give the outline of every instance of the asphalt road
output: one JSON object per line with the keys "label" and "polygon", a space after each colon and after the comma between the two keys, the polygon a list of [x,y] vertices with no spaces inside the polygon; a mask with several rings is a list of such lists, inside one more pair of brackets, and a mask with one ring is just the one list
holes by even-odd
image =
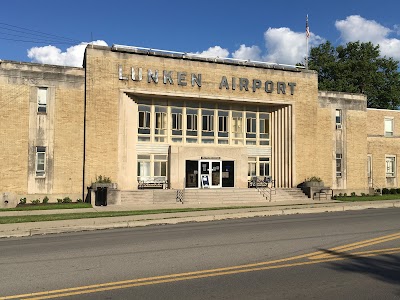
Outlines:
{"label": "asphalt road", "polygon": [[389,209],[243,219],[201,223],[192,223],[149,227],[6,239],[0,240],[0,297],[16,295],[15,299],[237,299],[400,299],[400,208]]}

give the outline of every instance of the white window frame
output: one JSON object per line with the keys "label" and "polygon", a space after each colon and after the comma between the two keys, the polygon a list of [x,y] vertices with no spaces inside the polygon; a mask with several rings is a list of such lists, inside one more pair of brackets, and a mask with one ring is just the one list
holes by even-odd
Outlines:
{"label": "white window frame", "polygon": [[384,136],[388,137],[392,137],[394,134],[394,118],[392,117],[385,117],[384,120]]}
{"label": "white window frame", "polygon": [[205,132],[213,132],[214,130],[214,115],[202,115],[202,131]]}
{"label": "white window frame", "polygon": [[46,175],[46,147],[40,146],[36,146],[35,149],[35,169],[36,177],[45,177]]}
{"label": "white window frame", "polygon": [[48,88],[46,87],[38,87],[37,90],[37,112],[40,113],[47,113],[47,104],[48,92]]}
{"label": "white window frame", "polygon": [[[342,177],[343,167],[343,155],[340,153],[336,153],[335,163],[336,177],[338,178]],[[339,166],[339,171],[338,169]]]}
{"label": "white window frame", "polygon": [[[191,131],[197,131],[197,122],[198,114],[187,114],[186,116],[187,122],[187,126],[186,130]],[[190,121],[189,119],[190,116]]]}
{"label": "white window frame", "polygon": [[155,129],[164,130],[168,129],[167,128],[167,113],[165,112],[155,112]]}
{"label": "white window frame", "polygon": [[257,118],[253,117],[246,117],[246,133],[252,134],[256,134],[257,122]]}
{"label": "white window frame", "polygon": [[172,119],[171,126],[172,130],[182,130],[182,122],[183,118],[182,117],[182,113],[172,113]]}
{"label": "white window frame", "polygon": [[[138,126],[138,128],[143,129],[150,129],[151,119],[151,112],[149,111],[139,111]],[[141,119],[143,120],[143,124],[141,124]],[[142,118],[139,116],[143,115],[143,117]]]}
{"label": "white window frame", "polygon": [[394,155],[386,155],[385,158],[385,173],[387,178],[392,178],[396,177],[396,156]]}

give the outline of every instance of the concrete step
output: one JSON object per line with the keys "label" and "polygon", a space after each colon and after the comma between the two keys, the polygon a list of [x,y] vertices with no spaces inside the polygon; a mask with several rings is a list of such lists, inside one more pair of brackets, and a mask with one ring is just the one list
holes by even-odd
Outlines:
{"label": "concrete step", "polygon": [[[183,190],[183,203],[207,203],[211,204],[224,203],[234,203],[259,202],[291,201],[308,200],[307,196],[299,189],[294,188],[290,189],[278,189],[272,190],[271,200],[269,193],[265,193],[265,197],[257,189],[253,188],[249,189],[245,188],[228,188],[226,189],[187,189]],[[145,190],[123,191],[121,193],[121,204],[173,204],[177,202],[177,190],[153,189]]]}

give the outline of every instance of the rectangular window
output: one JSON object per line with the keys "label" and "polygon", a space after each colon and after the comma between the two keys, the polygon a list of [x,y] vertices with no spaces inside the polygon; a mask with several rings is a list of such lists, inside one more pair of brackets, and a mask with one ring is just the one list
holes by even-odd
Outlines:
{"label": "rectangular window", "polygon": [[47,88],[41,87],[39,87],[37,91],[37,112],[47,113]]}
{"label": "rectangular window", "polygon": [[137,167],[137,171],[138,179],[139,180],[143,179],[143,177],[149,177],[151,176],[151,172],[150,165],[151,164],[150,155],[138,155]]}
{"label": "rectangular window", "polygon": [[46,158],[46,147],[42,147],[38,146],[37,148],[36,146],[36,157],[35,162],[36,160],[35,166],[36,176],[39,177],[43,177],[45,176]]}
{"label": "rectangular window", "polygon": [[167,156],[165,155],[154,155],[154,177],[164,177],[164,179],[167,175]]}
{"label": "rectangular window", "polygon": [[336,124],[340,124],[341,126],[342,122],[342,110],[338,109],[336,109],[335,118],[335,120]]}
{"label": "rectangular window", "polygon": [[212,132],[213,130],[213,115],[203,115],[202,118],[202,129],[203,131]]}
{"label": "rectangular window", "polygon": [[219,144],[227,144],[228,142],[227,137],[228,139],[229,135],[228,130],[229,132],[228,126],[229,126],[228,122],[229,116],[229,112],[227,111],[219,110],[218,113],[218,137],[222,139],[217,140]]}
{"label": "rectangular window", "polygon": [[172,130],[176,130],[177,131],[182,130],[182,113],[174,113],[173,111],[172,116]]}
{"label": "rectangular window", "polygon": [[269,176],[270,174],[270,163],[269,158],[266,158],[260,157],[259,160],[260,174],[258,175],[263,176]]}
{"label": "rectangular window", "polygon": [[219,127],[218,131],[220,132],[227,133],[227,123],[228,117],[226,116],[219,116]]}
{"label": "rectangular window", "polygon": [[384,135],[388,137],[394,136],[393,135],[394,123],[394,119],[389,117],[385,117],[384,124],[384,131],[385,129]]}
{"label": "rectangular window", "polygon": [[257,159],[254,157],[248,157],[248,175],[249,177],[256,176],[256,171]]}
{"label": "rectangular window", "polygon": [[259,118],[259,141],[260,145],[269,145],[269,114],[264,113],[260,113]]}
{"label": "rectangular window", "polygon": [[336,177],[342,177],[342,154],[336,154]]}
{"label": "rectangular window", "polygon": [[394,156],[386,156],[386,177],[395,177],[396,175],[396,157]]}
{"label": "rectangular window", "polygon": [[148,106],[143,105],[139,105],[139,126],[137,127],[144,129],[150,129],[150,107]]}

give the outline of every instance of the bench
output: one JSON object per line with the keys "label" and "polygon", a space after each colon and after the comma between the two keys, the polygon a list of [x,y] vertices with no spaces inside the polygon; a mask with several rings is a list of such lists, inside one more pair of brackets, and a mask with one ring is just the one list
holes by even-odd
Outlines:
{"label": "bench", "polygon": [[274,188],[275,186],[275,181],[271,179],[273,178],[270,176],[253,176],[248,182],[248,186],[249,188],[256,187],[254,188],[261,187],[267,187]]}
{"label": "bench", "polygon": [[143,189],[148,188],[152,189],[153,188],[167,189],[168,185],[168,181],[166,179],[162,178],[154,177],[156,178],[150,177],[146,178],[145,178],[138,180],[138,189]]}

